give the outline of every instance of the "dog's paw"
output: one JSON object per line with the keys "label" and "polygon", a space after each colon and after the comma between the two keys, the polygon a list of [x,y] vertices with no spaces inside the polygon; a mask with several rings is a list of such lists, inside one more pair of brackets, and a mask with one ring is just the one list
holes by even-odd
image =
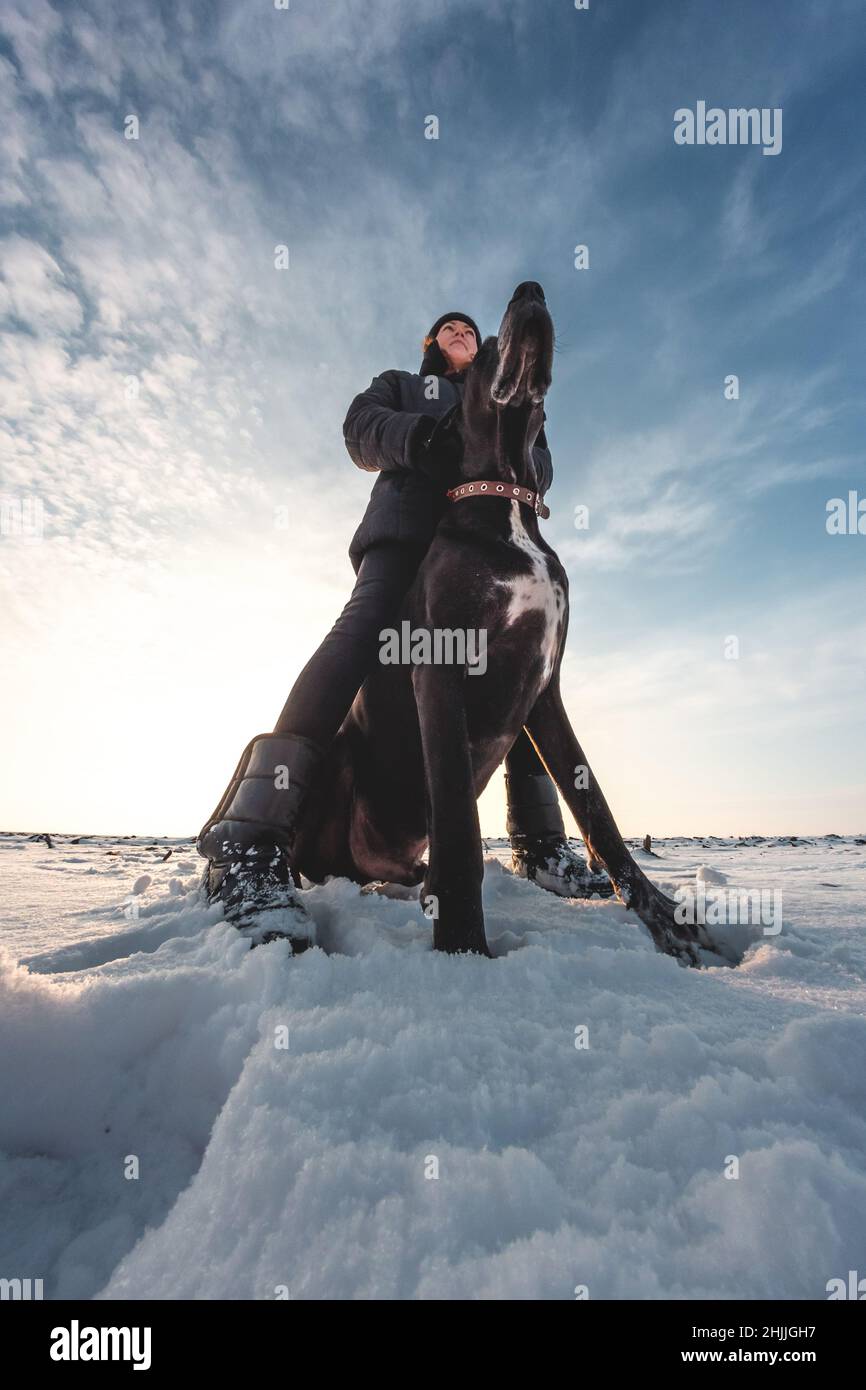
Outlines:
{"label": "dog's paw", "polygon": [[627,906],[637,914],[649,930],[657,949],[675,958],[684,966],[700,968],[706,964],[731,965],[732,961],[722,954],[704,925],[682,922],[677,919],[675,903],[650,882],[628,897]]}

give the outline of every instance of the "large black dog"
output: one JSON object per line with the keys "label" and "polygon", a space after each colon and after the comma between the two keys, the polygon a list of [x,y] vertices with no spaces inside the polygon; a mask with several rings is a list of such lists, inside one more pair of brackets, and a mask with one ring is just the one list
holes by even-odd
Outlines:
{"label": "large black dog", "polygon": [[[476,800],[524,726],[574,815],[592,857],[606,868],[619,896],[647,924],[658,949],[698,965],[698,947],[715,952],[703,928],[677,924],[672,902],[648,880],[629,852],[570,725],[560,694],[559,676],[568,623],[568,584],[564,568],[539,533],[537,484],[531,450],[542,423],[544,399],[551,383],[554,331],[541,285],[528,281],[518,286],[505,312],[498,336],[486,339],[467,372],[462,407],[455,424],[462,442],[456,489],[397,621],[409,621],[411,632],[486,633],[486,670],[471,671],[465,662],[379,665],[366,681],[336,737],[311,796],[295,846],[294,868],[317,882],[334,873],[365,884],[375,880],[423,887],[423,897],[434,901],[434,945],[441,950],[488,953],[481,902],[483,860]],[[429,866],[421,860],[429,841]]]}

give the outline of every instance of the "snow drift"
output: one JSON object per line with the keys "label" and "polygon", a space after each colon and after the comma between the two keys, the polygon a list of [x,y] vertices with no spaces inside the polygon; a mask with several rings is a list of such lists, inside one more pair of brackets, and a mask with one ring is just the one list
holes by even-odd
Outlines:
{"label": "snow drift", "polygon": [[[498,851],[486,859],[484,905],[495,961],[436,955],[418,903],[364,894],[340,879],[306,893],[324,947],[292,959],[284,942],[251,950],[173,863],[154,863],[138,917],[121,923],[95,907],[76,934],[20,964],[21,939],[7,919],[0,989],[1,1275],[44,1278],[46,1297],[165,1298],[573,1298],[580,1284],[595,1298],[826,1298],[826,1281],[866,1267],[866,951],[860,929],[815,923],[805,910],[775,938],[755,941],[738,970],[690,971],[657,954],[638,920],[613,903],[560,901],[504,871]],[[667,885],[690,878],[714,850],[705,842],[646,866]],[[94,867],[97,850],[81,845],[57,885]],[[862,875],[863,851],[849,842],[812,857],[826,880],[826,856],[852,852]],[[130,892],[143,860],[130,851],[124,866]],[[734,846],[717,856],[730,880]],[[0,857],[31,852],[8,839]],[[42,867],[62,864],[41,846]]]}

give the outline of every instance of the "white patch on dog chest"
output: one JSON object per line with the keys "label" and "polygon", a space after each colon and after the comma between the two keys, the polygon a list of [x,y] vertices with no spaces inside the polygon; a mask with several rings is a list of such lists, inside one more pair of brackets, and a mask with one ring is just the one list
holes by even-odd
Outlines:
{"label": "white patch on dog chest", "polygon": [[562,587],[551,579],[548,569],[546,554],[538,547],[526,531],[521,514],[521,504],[515,501],[512,505],[511,524],[511,543],[526,553],[532,561],[532,573],[499,582],[511,590],[511,597],[505,617],[506,625],[510,626],[526,613],[533,611],[542,611],[545,621],[542,648],[545,682],[552,673],[558,650],[565,599]]}

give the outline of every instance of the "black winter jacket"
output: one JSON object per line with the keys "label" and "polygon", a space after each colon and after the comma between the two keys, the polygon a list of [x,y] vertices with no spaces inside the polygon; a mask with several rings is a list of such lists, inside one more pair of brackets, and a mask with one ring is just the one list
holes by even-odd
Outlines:
{"label": "black winter jacket", "polygon": [[[409,448],[411,433],[422,415],[439,418],[462,398],[465,372],[439,377],[439,399],[428,399],[424,391],[430,377],[391,368],[373,379],[370,387],[352,400],[342,428],[347,449],[358,468],[378,473],[366,511],[348,550],[356,575],[366,549],[384,541],[430,544],[446,505],[445,488],[412,466]],[[533,450],[540,492],[546,493],[552,481],[552,462],[542,425]]]}

